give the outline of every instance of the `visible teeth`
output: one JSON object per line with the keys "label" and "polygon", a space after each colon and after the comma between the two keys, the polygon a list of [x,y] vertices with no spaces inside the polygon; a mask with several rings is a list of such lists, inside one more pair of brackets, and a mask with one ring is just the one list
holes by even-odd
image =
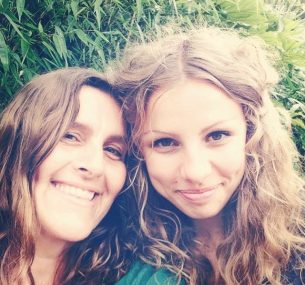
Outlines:
{"label": "visible teeth", "polygon": [[64,192],[66,194],[74,196],[81,199],[85,199],[91,201],[94,197],[95,193],[90,191],[85,190],[80,188],[75,187],[66,185],[67,184],[55,184],[55,188],[60,191]]}

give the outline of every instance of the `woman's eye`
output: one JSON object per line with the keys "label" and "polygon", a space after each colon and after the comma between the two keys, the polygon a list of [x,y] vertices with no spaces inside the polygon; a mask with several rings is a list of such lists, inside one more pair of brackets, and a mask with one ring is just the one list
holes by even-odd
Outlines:
{"label": "woman's eye", "polygon": [[80,141],[80,140],[77,134],[75,134],[71,132],[66,132],[68,133],[64,134],[63,139],[65,141],[72,142],[76,142]]}
{"label": "woman's eye", "polygon": [[123,160],[124,158],[124,152],[117,148],[110,146],[104,148],[104,151],[106,151],[108,155],[111,159],[119,160]]}
{"label": "woman's eye", "polygon": [[215,131],[209,134],[208,135],[207,140],[209,141],[216,142],[221,141],[226,137],[230,136],[230,133],[227,131]]}
{"label": "woman's eye", "polygon": [[160,138],[162,139],[158,139],[153,142],[153,147],[156,148],[165,148],[174,147],[178,145],[176,141],[174,139],[168,138]]}

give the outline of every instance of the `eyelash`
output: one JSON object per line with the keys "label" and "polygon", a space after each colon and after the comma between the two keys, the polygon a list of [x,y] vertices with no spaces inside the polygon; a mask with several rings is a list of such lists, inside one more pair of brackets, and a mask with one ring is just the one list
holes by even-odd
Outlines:
{"label": "eyelash", "polygon": [[[228,137],[232,134],[228,131],[220,130],[218,131],[214,131],[208,134],[207,137],[207,141],[209,142],[213,142],[218,143],[222,142],[225,137]],[[217,137],[219,138],[216,138]]]}
{"label": "eyelash", "polygon": [[111,146],[108,146],[104,148],[104,151],[108,152],[108,156],[113,159],[118,160],[124,160],[125,154],[125,153],[115,147]]}
{"label": "eyelash", "polygon": [[[161,150],[169,150],[174,149],[174,148],[179,146],[179,141],[178,143],[175,139],[169,138],[161,138],[152,142],[152,147]],[[231,136],[231,133],[228,131],[222,130],[218,130],[220,131],[214,131],[210,133],[206,136],[206,141],[211,143],[214,144],[221,144],[225,138]]]}
{"label": "eyelash", "polygon": [[66,133],[65,133],[62,139],[65,141],[70,142],[79,142],[80,140],[80,139],[79,135],[76,134],[72,132],[68,132]]}
{"label": "eyelash", "polygon": [[168,138],[162,138],[155,140],[152,144],[153,148],[168,148],[178,146],[178,144],[174,139]]}

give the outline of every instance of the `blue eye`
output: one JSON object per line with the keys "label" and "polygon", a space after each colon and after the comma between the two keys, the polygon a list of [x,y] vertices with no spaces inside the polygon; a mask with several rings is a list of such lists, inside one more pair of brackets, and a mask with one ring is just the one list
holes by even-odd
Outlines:
{"label": "blue eye", "polygon": [[153,147],[156,148],[165,148],[174,147],[178,145],[176,141],[174,139],[168,138],[160,138],[162,139],[158,139],[153,142]]}
{"label": "blue eye", "polygon": [[209,133],[207,137],[207,140],[210,141],[215,142],[222,141],[226,137],[230,136],[230,133],[227,131],[215,131],[210,133]]}
{"label": "blue eye", "polygon": [[124,160],[124,152],[117,148],[112,146],[108,146],[104,148],[104,151],[106,151],[108,156],[109,157],[114,160]]}

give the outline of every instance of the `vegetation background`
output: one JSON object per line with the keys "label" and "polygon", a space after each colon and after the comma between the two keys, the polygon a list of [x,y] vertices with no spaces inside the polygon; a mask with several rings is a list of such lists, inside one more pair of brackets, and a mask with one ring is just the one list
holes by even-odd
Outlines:
{"label": "vegetation background", "polygon": [[22,84],[38,74],[65,66],[84,66],[102,70],[108,61],[119,57],[121,51],[129,40],[143,40],[148,32],[159,33],[161,25],[174,21],[180,25],[187,26],[194,24],[205,24],[236,29],[246,35],[255,35],[263,39],[271,49],[277,53],[276,67],[281,75],[281,80],[273,93],[275,102],[285,107],[290,113],[293,135],[300,154],[305,157],[305,4],[304,0],[146,0],[0,0],[0,111],[8,103],[11,97]]}

